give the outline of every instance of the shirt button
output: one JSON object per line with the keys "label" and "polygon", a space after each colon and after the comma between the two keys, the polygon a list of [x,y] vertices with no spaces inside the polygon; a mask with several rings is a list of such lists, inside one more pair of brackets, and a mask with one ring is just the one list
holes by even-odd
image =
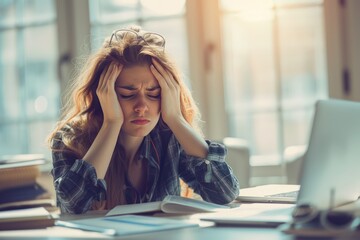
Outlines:
{"label": "shirt button", "polygon": [[206,159],[205,162],[205,164],[208,164],[206,165],[210,164],[210,161]]}

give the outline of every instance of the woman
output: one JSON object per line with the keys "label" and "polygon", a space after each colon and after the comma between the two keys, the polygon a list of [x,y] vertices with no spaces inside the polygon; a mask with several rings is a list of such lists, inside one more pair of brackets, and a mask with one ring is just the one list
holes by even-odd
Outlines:
{"label": "woman", "polygon": [[165,40],[161,35],[142,31],[138,26],[132,28],[115,31],[109,40],[105,41],[104,46],[88,60],[75,82],[63,117],[49,138],[53,156],[53,175],[58,204],[62,212],[75,213],[83,213],[89,210],[102,209],[110,209],[117,205],[134,203],[158,201],[169,195],[180,195],[180,178],[206,201],[222,204],[230,203],[239,193],[238,181],[225,161],[226,150],[223,145],[203,139],[198,126],[198,111],[188,90],[182,81],[179,74],[165,52]]}

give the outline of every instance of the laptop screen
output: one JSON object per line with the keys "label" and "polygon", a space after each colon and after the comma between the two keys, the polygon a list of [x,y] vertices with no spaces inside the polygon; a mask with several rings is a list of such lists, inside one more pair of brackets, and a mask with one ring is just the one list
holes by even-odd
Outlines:
{"label": "laptop screen", "polygon": [[360,103],[341,100],[329,99],[331,100],[321,100],[316,103],[315,113],[307,152],[305,153],[300,182],[301,187],[297,201],[298,204],[311,204],[319,209],[326,209],[344,204],[355,200],[358,198],[360,190],[360,125]]}

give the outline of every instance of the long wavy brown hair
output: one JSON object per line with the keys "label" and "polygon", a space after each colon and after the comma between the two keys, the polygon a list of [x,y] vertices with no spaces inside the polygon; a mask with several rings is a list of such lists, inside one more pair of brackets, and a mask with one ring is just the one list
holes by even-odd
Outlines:
{"label": "long wavy brown hair", "polygon": [[[99,131],[102,125],[103,119],[103,115],[99,100],[96,93],[101,73],[113,62],[119,63],[125,66],[151,64],[151,59],[154,58],[167,70],[172,74],[175,80],[180,85],[180,100],[182,113],[187,122],[197,131],[201,132],[199,125],[200,115],[198,110],[188,89],[184,83],[176,67],[164,50],[164,47],[158,46],[151,44],[152,40],[148,34],[146,41],[139,41],[139,38],[132,34],[128,34],[120,42],[113,38],[110,45],[108,39],[105,40],[102,47],[95,53],[88,57],[69,89],[68,94],[68,101],[65,105],[59,122],[48,138],[48,142],[52,151],[68,151],[75,155],[80,159],[85,155]],[[93,209],[110,209],[117,205],[126,203],[125,197],[122,191],[125,179],[125,170],[127,166],[124,149],[118,142],[115,148],[105,178],[107,186],[106,201],[93,203]],[[60,135],[65,146],[63,149],[54,149],[52,141],[56,136]],[[136,26],[128,28],[138,33],[139,37],[146,32]]]}

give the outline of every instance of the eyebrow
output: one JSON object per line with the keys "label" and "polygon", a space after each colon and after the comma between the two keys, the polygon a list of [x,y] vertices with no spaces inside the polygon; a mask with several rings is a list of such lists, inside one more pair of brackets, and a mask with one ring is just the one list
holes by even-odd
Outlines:
{"label": "eyebrow", "polygon": [[[130,85],[131,86],[118,86],[116,87],[132,91],[136,90],[138,89],[134,86]],[[160,87],[158,84],[157,86],[153,86],[145,89],[148,91],[154,91],[161,88]]]}

